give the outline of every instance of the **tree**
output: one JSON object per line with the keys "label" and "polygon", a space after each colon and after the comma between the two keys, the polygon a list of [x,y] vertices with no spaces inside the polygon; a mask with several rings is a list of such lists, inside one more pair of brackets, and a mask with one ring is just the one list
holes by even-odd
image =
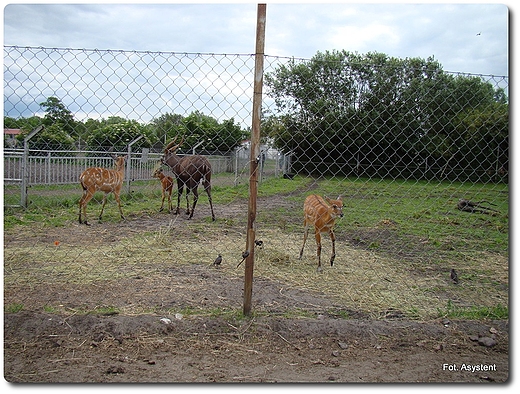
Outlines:
{"label": "tree", "polygon": [[493,178],[507,173],[509,164],[509,110],[507,104],[494,102],[490,104],[469,109],[458,114],[456,121],[456,132],[459,136],[458,157],[457,164],[463,168],[468,169],[468,175],[475,180],[482,181],[489,177]]}
{"label": "tree", "polygon": [[28,133],[38,126],[43,124],[45,128],[31,139],[31,148],[41,150],[70,150],[75,149],[73,134],[76,126],[72,113],[65,107],[57,97],[48,97],[46,101],[39,104],[47,111],[43,119],[35,116],[25,119],[19,119],[15,121],[18,127],[22,129],[22,133],[16,137],[21,142],[24,140]]}
{"label": "tree", "polygon": [[416,58],[398,59],[379,53],[355,54],[344,51],[319,52],[309,61],[290,61],[265,76],[267,94],[275,100],[276,110],[263,120],[277,148],[293,155],[293,164],[295,171],[348,174],[357,169],[359,162],[363,161],[364,174],[397,177],[411,177],[418,158],[431,158],[442,166],[453,157],[458,136],[459,114],[473,108],[485,106],[504,99],[504,93],[478,77],[456,76],[444,72],[441,66],[434,58],[422,59]]}
{"label": "tree", "polygon": [[[57,124],[52,124],[49,126],[45,126],[43,130],[34,135],[30,141],[30,148],[34,150],[73,150],[76,148],[72,137],[62,129],[61,125]],[[24,128],[21,134],[16,137],[22,143],[26,137],[35,127],[31,127],[29,128]]]}
{"label": "tree", "polygon": [[166,145],[169,141],[174,136],[179,134],[181,129],[183,119],[182,115],[169,113],[167,113],[162,115],[158,118],[152,120],[151,126],[154,130],[153,133],[156,139],[164,145]]}
{"label": "tree", "polygon": [[210,152],[228,152],[234,149],[247,137],[247,133],[237,124],[233,118],[225,120],[221,123],[216,119],[198,111],[194,111],[189,115],[185,117],[175,114],[165,114],[151,122],[154,130],[153,133],[165,144],[175,138],[183,139],[182,150],[189,153],[194,148]]}
{"label": "tree", "polygon": [[58,98],[54,97],[48,97],[47,100],[39,104],[41,106],[46,110],[46,113],[43,120],[43,124],[47,126],[54,125],[59,125],[63,131],[71,135],[75,135],[75,129],[76,123],[72,114]]}
{"label": "tree", "polygon": [[17,128],[23,131],[27,132],[31,131],[37,127],[42,124],[42,118],[35,116],[27,118],[20,118],[16,119],[11,117],[4,117],[4,128]]}
{"label": "tree", "polygon": [[134,145],[134,149],[141,147],[151,147],[150,137],[146,128],[134,120],[124,120],[116,117],[99,123],[102,126],[92,131],[86,139],[89,149],[107,151],[109,150],[118,152],[125,151],[130,143],[140,136],[144,136]]}

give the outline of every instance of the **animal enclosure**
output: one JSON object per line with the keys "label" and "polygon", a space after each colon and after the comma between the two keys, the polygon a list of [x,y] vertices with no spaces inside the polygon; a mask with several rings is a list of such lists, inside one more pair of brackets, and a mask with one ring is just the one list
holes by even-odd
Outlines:
{"label": "animal enclosure", "polygon": [[[170,284],[176,271],[196,266],[201,287],[205,282],[203,270],[216,270],[230,280],[243,277],[243,266],[237,267],[245,251],[254,55],[244,55],[39,48],[4,46],[4,117],[7,126],[24,131],[16,147],[4,148],[4,308],[64,312],[114,311],[129,315],[149,313],[207,315],[236,309],[241,300],[220,293],[190,298],[182,283]],[[286,288],[302,289],[332,299],[329,310],[339,315],[426,320],[443,316],[471,316],[501,318],[507,315],[509,299],[509,191],[508,184],[509,150],[508,77],[445,72],[435,61],[415,64],[335,53],[304,60],[265,56],[260,157],[253,158],[259,165],[257,236],[262,242],[255,250],[255,283],[253,287],[253,310],[268,314],[298,313],[299,307],[316,314],[310,302],[287,311],[272,301],[255,302],[255,291],[262,292],[263,280],[279,281]],[[183,199],[179,214],[161,210],[162,184],[152,176],[157,169],[174,178],[173,206],[177,200],[174,171],[160,161],[165,149],[174,138],[182,142],[178,156],[203,155],[212,166],[211,191],[215,222],[203,184],[199,186],[199,198],[192,218],[185,214]],[[335,220],[335,265],[324,264],[323,271],[317,274],[315,245],[311,235],[302,259],[298,260],[303,239],[303,203],[310,193],[331,197],[342,196],[344,216]],[[121,194],[123,221],[113,197],[109,197],[101,221],[95,220],[101,208],[103,193],[96,193],[88,205],[90,227],[78,224],[77,216],[82,192],[78,175],[88,166],[112,167],[111,154],[129,154]],[[459,200],[492,202],[493,212],[470,212],[457,209]],[[140,297],[136,284],[158,288],[157,299]],[[322,239],[322,258],[333,254],[327,234]],[[27,140],[28,134],[42,123],[45,128]],[[449,278],[452,268],[458,272],[458,284]],[[220,253],[223,262],[217,267],[211,264]],[[112,288],[128,293],[115,298]]]}

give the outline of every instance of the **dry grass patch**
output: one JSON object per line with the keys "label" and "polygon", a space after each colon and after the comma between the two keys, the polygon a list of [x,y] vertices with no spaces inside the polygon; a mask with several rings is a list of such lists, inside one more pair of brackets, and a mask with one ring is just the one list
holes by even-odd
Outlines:
{"label": "dry grass patch", "polygon": [[[258,231],[257,237],[264,242],[255,252],[255,278],[275,279],[292,287],[325,295],[341,308],[361,311],[376,317],[403,316],[425,319],[439,316],[449,303],[466,307],[491,307],[508,304],[508,261],[504,256],[485,253],[476,253],[466,256],[460,261],[447,261],[445,265],[437,265],[427,258],[410,261],[392,258],[374,251],[354,248],[345,241],[336,241],[337,254],[335,264],[332,268],[327,263],[331,250],[330,241],[324,237],[322,255],[324,263],[322,274],[316,272],[316,247],[312,237],[308,240],[302,260],[298,259],[303,234],[289,234],[277,229]],[[156,285],[174,293],[176,288],[182,290],[183,283],[174,282],[168,276],[171,269],[188,264],[198,264],[210,268],[217,254],[222,254],[224,260],[218,272],[231,279],[242,280],[244,264],[237,269],[245,244],[245,231],[238,228],[183,221],[181,226],[173,219],[151,231],[139,231],[132,228],[124,234],[107,231],[101,227],[90,229],[74,226],[63,234],[59,245],[54,245],[54,234],[38,235],[34,242],[11,240],[4,252],[4,286],[8,295],[40,286],[81,286],[95,293],[100,282],[113,283],[117,291],[132,293],[127,285],[137,278],[149,279],[152,287]],[[449,269],[455,265],[461,280],[457,286],[449,280]],[[211,296],[211,283],[193,281],[189,286],[206,286]],[[139,299],[132,302],[131,310],[140,310]],[[124,283],[126,287],[118,288],[118,283]],[[221,305],[225,308],[227,300],[223,299]],[[253,284],[253,303],[255,288]]]}

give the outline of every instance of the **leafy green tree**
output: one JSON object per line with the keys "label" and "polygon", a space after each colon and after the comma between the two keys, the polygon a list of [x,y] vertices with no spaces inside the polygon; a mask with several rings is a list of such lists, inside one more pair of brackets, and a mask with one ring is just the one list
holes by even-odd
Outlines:
{"label": "leafy green tree", "polygon": [[153,130],[153,132],[155,139],[165,145],[175,136],[181,134],[182,128],[183,116],[178,114],[167,113],[162,115],[158,118],[153,119],[150,125]]}
{"label": "leafy green tree", "polygon": [[20,122],[16,119],[11,117],[4,116],[4,128],[10,128],[15,129],[20,128],[19,123]]}
{"label": "leafy green tree", "polygon": [[44,150],[71,150],[75,149],[74,139],[72,136],[77,125],[72,114],[57,97],[49,97],[46,101],[39,104],[47,111],[43,119],[35,116],[28,118],[23,118],[15,120],[11,119],[8,121],[12,126],[16,125],[23,131],[17,138],[21,143],[26,138],[27,134],[40,125],[45,125],[44,129],[38,133],[31,139],[30,144],[31,149]]}
{"label": "leafy green tree", "polygon": [[[31,138],[29,146],[31,150],[75,150],[76,148],[73,138],[66,132],[62,128],[60,124],[52,124],[48,126],[45,126],[43,130],[39,132]],[[26,137],[35,127],[32,127],[22,129],[22,133],[17,137],[21,144]]]}
{"label": "leafy green tree", "polygon": [[409,177],[418,158],[432,160],[442,167],[453,158],[460,147],[459,114],[475,108],[482,108],[500,100],[505,101],[505,94],[477,77],[455,76],[444,72],[440,64],[432,58],[426,59],[397,59],[380,53],[356,54],[343,51],[319,52],[310,60],[305,62],[292,60],[266,75],[267,94],[275,100],[276,110],[264,119],[264,126],[278,149],[293,155],[293,163],[295,171],[349,174],[356,170],[359,161],[363,161],[364,172],[369,175]]}
{"label": "leafy green tree", "polygon": [[178,141],[183,140],[181,150],[185,152],[190,152],[195,148],[199,151],[214,152],[218,151],[223,152],[229,152],[239,145],[247,137],[247,133],[237,124],[233,118],[225,120],[221,123],[216,119],[198,111],[194,111],[189,115],[185,117],[174,114],[166,114],[152,121],[153,132],[164,145],[168,143],[176,137]]}
{"label": "leafy green tree", "polygon": [[146,128],[134,120],[122,120],[122,118],[109,118],[109,120],[100,122],[100,127],[92,131],[88,136],[86,140],[89,149],[107,151],[111,150],[116,151],[125,151],[130,143],[140,136],[144,136],[132,146],[135,150],[140,147],[149,147],[151,144],[150,137],[147,132]]}
{"label": "leafy green tree", "polygon": [[59,125],[63,131],[71,135],[75,135],[75,130],[76,122],[70,110],[68,110],[64,104],[56,97],[48,97],[47,100],[39,104],[39,105],[45,109],[46,113],[43,120],[43,124],[47,126],[55,125]]}
{"label": "leafy green tree", "polygon": [[487,105],[469,109],[457,115],[455,132],[458,136],[458,146],[456,151],[459,155],[456,162],[458,166],[467,169],[468,176],[474,180],[484,180],[489,177],[492,179],[501,174],[506,175],[509,164],[509,109],[507,104],[494,102]]}

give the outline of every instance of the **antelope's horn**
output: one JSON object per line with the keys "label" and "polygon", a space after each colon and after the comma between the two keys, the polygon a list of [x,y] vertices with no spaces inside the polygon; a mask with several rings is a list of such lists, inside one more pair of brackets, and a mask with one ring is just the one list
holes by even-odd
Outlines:
{"label": "antelope's horn", "polygon": [[167,153],[174,144],[175,144],[177,137],[173,139],[165,148],[164,153]]}

